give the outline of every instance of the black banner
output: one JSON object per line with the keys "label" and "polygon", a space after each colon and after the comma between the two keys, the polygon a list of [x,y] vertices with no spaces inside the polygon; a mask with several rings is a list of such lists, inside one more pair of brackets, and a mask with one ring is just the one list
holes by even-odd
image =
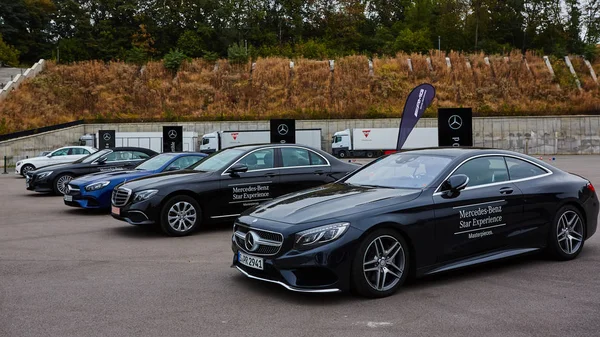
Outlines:
{"label": "black banner", "polygon": [[111,148],[116,147],[116,139],[115,130],[99,130],[98,134],[99,140],[98,145],[99,143],[98,149],[100,149]]}
{"label": "black banner", "polygon": [[293,119],[270,119],[270,142],[273,143],[292,143],[292,144],[296,142],[296,138],[295,120]]}
{"label": "black banner", "polygon": [[163,152],[183,152],[183,126],[163,126]]}
{"label": "black banner", "polygon": [[461,147],[464,146],[473,146],[472,123],[472,108],[438,108],[438,142],[440,147],[447,146]]}

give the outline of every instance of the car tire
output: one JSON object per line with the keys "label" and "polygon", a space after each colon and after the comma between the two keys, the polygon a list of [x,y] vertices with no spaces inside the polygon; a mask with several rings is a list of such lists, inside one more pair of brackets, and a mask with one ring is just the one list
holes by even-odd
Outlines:
{"label": "car tire", "polygon": [[338,155],[340,159],[341,158],[345,158],[347,156],[346,151],[340,151]]}
{"label": "car tire", "polygon": [[366,153],[367,158],[373,158],[374,156],[373,152],[369,151]]}
{"label": "car tire", "polygon": [[585,221],[579,210],[575,206],[567,205],[559,209],[550,228],[547,248],[548,252],[554,259],[562,261],[571,260],[577,257],[583,249],[585,234]]}
{"label": "car tire", "polygon": [[351,278],[353,292],[361,296],[371,298],[379,298],[389,296],[395,293],[407,278],[409,269],[410,253],[408,245],[402,236],[397,232],[391,229],[379,229],[367,235],[361,242],[352,263]]}
{"label": "car tire", "polygon": [[53,187],[54,193],[58,195],[63,195],[66,193],[64,193],[68,184],[73,178],[73,176],[69,174],[61,174],[54,180]]}
{"label": "car tire", "polygon": [[26,164],[22,166],[20,174],[23,176],[26,176],[26,173],[30,171],[35,170],[35,166],[31,164]]}
{"label": "car tire", "polygon": [[202,220],[202,212],[198,203],[191,197],[184,195],[179,195],[171,198],[165,203],[161,211],[161,216],[160,227],[164,233],[170,236],[185,236],[190,234],[198,227]]}

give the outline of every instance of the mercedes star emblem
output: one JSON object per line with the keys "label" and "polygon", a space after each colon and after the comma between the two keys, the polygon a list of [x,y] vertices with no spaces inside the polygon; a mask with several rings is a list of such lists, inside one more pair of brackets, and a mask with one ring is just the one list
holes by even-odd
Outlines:
{"label": "mercedes star emblem", "polygon": [[245,246],[248,251],[252,252],[258,249],[259,245],[259,242],[260,238],[257,233],[253,232],[254,231],[250,231],[246,234],[245,239]]}
{"label": "mercedes star emblem", "polygon": [[168,133],[168,137],[172,139],[176,138],[177,136],[177,132],[174,130],[169,130]]}
{"label": "mercedes star emblem", "polygon": [[453,115],[449,118],[448,123],[449,127],[454,130],[456,130],[462,127],[463,122],[461,117],[457,115]]}
{"label": "mercedes star emblem", "polygon": [[105,133],[103,136],[103,138],[105,141],[109,141],[111,139],[111,135],[109,133]]}
{"label": "mercedes star emblem", "polygon": [[278,133],[281,135],[285,135],[287,134],[289,130],[287,125],[283,124],[280,124],[277,129]]}

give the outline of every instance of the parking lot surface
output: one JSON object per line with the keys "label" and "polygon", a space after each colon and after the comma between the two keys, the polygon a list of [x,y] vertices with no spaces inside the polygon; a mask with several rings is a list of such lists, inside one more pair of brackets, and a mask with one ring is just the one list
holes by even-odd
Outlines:
{"label": "parking lot surface", "polygon": [[[346,294],[301,294],[289,292],[279,286],[250,280],[231,268],[231,224],[226,224],[203,230],[188,237],[170,238],[148,228],[130,226],[102,213],[93,213],[64,206],[62,198],[25,191],[24,179],[8,174],[0,177],[0,336],[338,336],[598,336],[600,329],[600,232],[588,240],[579,258],[569,262],[555,262],[539,255],[501,262],[412,281],[394,296],[377,300],[366,300]],[[600,156],[563,156],[550,163],[559,167],[587,177],[600,188]]]}

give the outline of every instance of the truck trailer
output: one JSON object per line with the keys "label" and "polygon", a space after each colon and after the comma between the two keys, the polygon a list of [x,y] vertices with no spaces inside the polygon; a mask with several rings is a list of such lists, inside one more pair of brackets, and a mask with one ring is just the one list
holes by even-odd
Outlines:
{"label": "truck trailer", "polygon": [[[137,147],[146,148],[161,153],[163,152],[162,145],[163,145],[162,132],[115,132],[115,147]],[[198,132],[193,132],[183,131],[183,151],[196,151],[196,145],[198,137]],[[94,135],[85,135],[80,138],[81,143],[89,144],[93,137],[94,144],[89,146],[98,147],[99,141],[99,136],[98,132]]]}
{"label": "truck trailer", "polygon": [[[399,128],[355,128],[336,132],[332,138],[332,154],[340,158],[353,157],[361,157],[374,158],[396,150],[397,141],[399,132]],[[438,128],[414,128],[405,143],[403,149],[434,147],[438,146]]]}
{"label": "truck trailer", "polygon": [[[239,131],[217,131],[203,135],[200,147],[201,152],[210,154],[219,150],[241,145],[260,144],[270,143],[270,130],[241,130]],[[321,129],[296,129],[296,144],[304,145],[315,148],[321,149]]]}

